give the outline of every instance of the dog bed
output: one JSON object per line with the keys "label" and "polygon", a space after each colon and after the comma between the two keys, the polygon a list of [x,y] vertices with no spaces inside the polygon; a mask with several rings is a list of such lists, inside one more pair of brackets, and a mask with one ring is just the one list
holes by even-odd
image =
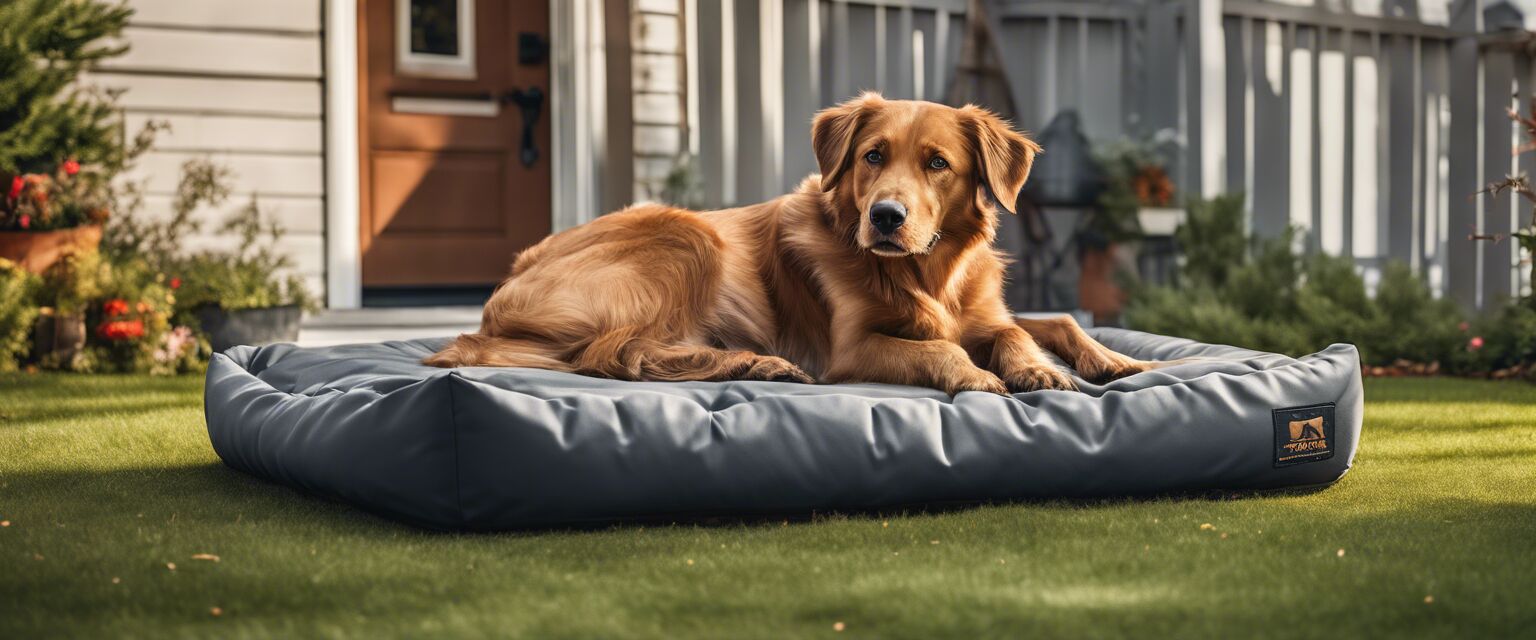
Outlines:
{"label": "dog bed", "polygon": [[205,409],[211,444],[224,462],[235,469],[417,525],[439,529],[486,530],[721,515],[761,515],[1032,498],[1111,496],[1211,490],[1253,490],[1320,485],[1335,481],[1348,471],[1357,445],[1364,403],[1356,348],[1341,344],[1300,359],[1129,331],[1100,328],[1090,333],[1113,350],[1144,360],[1191,360],[1098,386],[1080,380],[1081,392],[1044,391],[1007,396],[884,385],[810,385],[770,382],[676,383],[623,382],[541,370],[486,368],[435,369],[418,363],[446,340],[422,340],[316,348],[288,346],[237,347],[214,357],[206,374]]}

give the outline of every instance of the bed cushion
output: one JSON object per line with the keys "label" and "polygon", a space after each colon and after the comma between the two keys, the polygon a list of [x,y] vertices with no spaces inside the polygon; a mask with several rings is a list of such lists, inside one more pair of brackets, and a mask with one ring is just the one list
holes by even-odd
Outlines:
{"label": "bed cushion", "polygon": [[205,409],[211,444],[226,464],[238,470],[417,525],[439,529],[486,530],[720,515],[759,515],[1012,499],[1137,495],[1210,490],[1254,490],[1327,484],[1341,478],[1352,464],[1362,420],[1363,398],[1357,350],[1342,343],[1301,359],[1117,329],[1096,329],[1090,333],[1112,349],[1139,359],[1189,361],[1098,386],[1079,379],[1082,392],[1042,391],[1009,396],[874,384],[814,385],[768,382],[678,383],[623,382],[541,370],[494,368],[439,369],[418,364],[447,339],[308,348],[285,345],[235,348],[214,357],[206,374]]}

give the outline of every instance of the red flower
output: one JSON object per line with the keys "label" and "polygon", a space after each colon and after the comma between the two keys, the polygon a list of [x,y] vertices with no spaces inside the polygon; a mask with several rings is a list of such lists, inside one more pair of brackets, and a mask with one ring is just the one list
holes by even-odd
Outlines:
{"label": "red flower", "polygon": [[9,198],[12,199],[19,197],[25,185],[25,180],[22,176],[18,175],[13,177],[13,179],[9,193]]}
{"label": "red flower", "polygon": [[144,336],[144,327],[142,322],[137,320],[129,321],[107,321],[99,326],[97,332],[100,337],[111,340],[126,340],[138,338]]}
{"label": "red flower", "polygon": [[182,284],[182,280],[178,277],[172,277],[169,282],[169,285],[172,290],[178,290]]}
{"label": "red flower", "polygon": [[103,303],[103,312],[109,317],[115,317],[129,312],[129,306],[127,302],[121,299],[113,299]]}
{"label": "red flower", "polygon": [[25,229],[29,229],[31,220],[30,215],[24,214],[20,216],[18,221],[20,228]]}
{"label": "red flower", "polygon": [[60,166],[65,174],[71,176],[76,175],[80,169],[80,164],[75,158],[69,158]]}
{"label": "red flower", "polygon": [[1480,336],[1475,336],[1468,341],[1468,351],[1474,351],[1481,349],[1484,345],[1484,339]]}

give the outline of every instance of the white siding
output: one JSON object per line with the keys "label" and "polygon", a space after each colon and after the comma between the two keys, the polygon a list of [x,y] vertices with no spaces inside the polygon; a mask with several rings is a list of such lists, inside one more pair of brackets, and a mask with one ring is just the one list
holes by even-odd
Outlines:
{"label": "white siding", "polygon": [[234,193],[225,206],[196,212],[204,222],[204,234],[188,240],[188,250],[232,246],[233,238],[212,235],[224,218],[256,195],[267,213],[289,230],[284,245],[315,294],[323,296],[324,251],[323,102],[321,39],[322,0],[197,0],[128,0],[136,12],[124,34],[130,52],[87,75],[87,82],[124,91],[120,99],[130,133],[152,119],[171,125],[128,178],[146,181],[144,216],[167,216],[183,162],[206,157],[234,171]]}

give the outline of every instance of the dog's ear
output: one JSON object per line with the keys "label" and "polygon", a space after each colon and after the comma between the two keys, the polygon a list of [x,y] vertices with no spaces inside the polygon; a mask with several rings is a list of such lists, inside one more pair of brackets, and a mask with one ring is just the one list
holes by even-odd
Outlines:
{"label": "dog's ear", "polygon": [[859,129],[868,118],[879,110],[884,101],[878,93],[868,92],[858,97],[821,111],[815,116],[812,129],[813,146],[821,174],[821,191],[831,191],[839,181],[850,163],[854,142]]}
{"label": "dog's ear", "polygon": [[961,109],[963,120],[974,151],[978,177],[977,206],[985,208],[993,204],[1010,214],[1016,211],[1016,200],[1028,177],[1036,154],[1041,153],[1041,148],[1022,134],[1012,129],[1008,123],[990,111],[973,105],[967,105]]}

